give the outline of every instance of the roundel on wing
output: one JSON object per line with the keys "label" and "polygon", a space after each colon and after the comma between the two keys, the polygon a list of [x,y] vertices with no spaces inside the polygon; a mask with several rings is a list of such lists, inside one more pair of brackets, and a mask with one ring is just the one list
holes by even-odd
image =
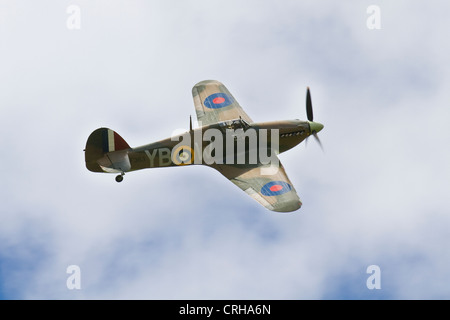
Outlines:
{"label": "roundel on wing", "polygon": [[233,98],[226,94],[221,92],[210,95],[204,101],[204,106],[211,109],[215,109],[222,108],[228,106],[233,103]]}
{"label": "roundel on wing", "polygon": [[275,196],[283,194],[288,192],[292,190],[292,189],[291,185],[286,182],[282,181],[273,181],[266,183],[261,189],[261,193],[266,196]]}

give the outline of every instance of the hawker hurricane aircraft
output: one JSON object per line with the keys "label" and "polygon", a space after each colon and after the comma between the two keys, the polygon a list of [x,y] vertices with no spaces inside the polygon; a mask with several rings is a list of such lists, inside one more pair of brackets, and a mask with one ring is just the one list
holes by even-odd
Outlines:
{"label": "hawker hurricane aircraft", "polygon": [[133,148],[116,132],[107,128],[100,128],[91,133],[87,141],[85,152],[86,168],[93,172],[118,173],[116,181],[121,182],[125,173],[147,168],[168,167],[201,164],[215,169],[267,209],[279,212],[290,212],[299,209],[302,204],[277,155],[294,147],[311,135],[320,143],[317,133],[324,128],[322,124],[313,121],[313,115],[310,92],[307,87],[306,106],[308,121],[294,120],[263,122],[253,122],[225,86],[217,80],[206,80],[195,85],[192,91],[199,127],[193,129],[191,119],[189,131],[160,141]]}

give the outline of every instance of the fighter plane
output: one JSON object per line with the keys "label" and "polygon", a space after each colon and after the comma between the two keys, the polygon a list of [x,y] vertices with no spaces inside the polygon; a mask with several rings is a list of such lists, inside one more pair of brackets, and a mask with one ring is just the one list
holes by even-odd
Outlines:
{"label": "fighter plane", "polygon": [[293,120],[262,122],[253,122],[230,92],[221,82],[214,80],[206,80],[198,83],[192,88],[192,93],[199,126],[194,129],[190,120],[190,130],[157,142],[133,148],[116,132],[108,128],[100,128],[91,133],[87,141],[85,150],[85,160],[87,169],[94,172],[118,173],[116,181],[121,182],[125,173],[148,168],[167,167],[190,165],[205,165],[215,169],[267,209],[278,212],[291,212],[299,209],[302,204],[296,191],[277,155],[290,149],[299,144],[311,135],[320,143],[317,133],[323,129],[323,124],[313,121],[313,115],[310,91],[308,86],[306,94],[307,121]]}

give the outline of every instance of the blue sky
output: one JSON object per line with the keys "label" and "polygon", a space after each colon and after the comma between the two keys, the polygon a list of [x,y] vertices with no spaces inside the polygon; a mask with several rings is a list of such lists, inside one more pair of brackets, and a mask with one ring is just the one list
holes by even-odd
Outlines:
{"label": "blue sky", "polygon": [[[0,220],[0,298],[5,299],[449,299],[450,291],[445,284],[450,275],[448,191],[450,154],[448,150],[449,84],[448,5],[435,1],[344,1],[212,1],[200,0],[178,1],[0,1],[0,106],[3,122],[0,131],[3,164]],[[177,129],[187,129],[194,110],[191,89],[197,82],[211,78],[223,82],[254,121],[305,119],[305,87],[311,88],[315,119],[326,126],[320,133],[325,152],[312,140],[279,156],[302,201],[304,206],[294,214],[281,215],[266,210],[214,170],[199,166],[141,171],[127,174],[123,183],[117,185],[113,175],[91,173],[85,168],[83,151],[88,136],[95,128],[106,126],[118,132],[133,147],[168,137]],[[68,290],[66,268],[76,264],[81,270],[81,290]],[[369,265],[379,265],[381,272],[381,289],[368,290],[366,283]],[[371,30],[366,27],[369,5],[380,7],[381,30]],[[68,30],[66,23],[70,4],[80,9],[80,30]]]}

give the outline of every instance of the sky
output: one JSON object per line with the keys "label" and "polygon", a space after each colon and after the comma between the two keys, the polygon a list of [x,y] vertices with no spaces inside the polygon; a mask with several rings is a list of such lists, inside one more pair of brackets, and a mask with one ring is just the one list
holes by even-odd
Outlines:
{"label": "sky", "polygon": [[[441,1],[314,1],[198,0],[170,1],[118,0],[22,1],[0,0],[0,108],[1,114],[0,139],[2,172],[0,222],[0,299],[352,299],[449,299],[450,255],[447,245],[450,241],[449,159],[450,79],[448,30],[450,5]],[[101,126],[115,130],[133,147],[170,137],[175,130],[188,130],[190,115],[195,116],[191,88],[197,83],[210,78],[223,82],[254,122],[306,118],[305,103],[306,86],[310,86],[315,119],[326,127],[319,134],[324,150],[312,139],[279,156],[302,201],[302,209],[288,215],[267,210],[211,168],[200,166],[152,169],[128,173],[120,185],[114,181],[115,175],[92,173],[85,168],[83,149],[90,133]],[[70,266],[76,266],[79,288],[69,288]]]}

